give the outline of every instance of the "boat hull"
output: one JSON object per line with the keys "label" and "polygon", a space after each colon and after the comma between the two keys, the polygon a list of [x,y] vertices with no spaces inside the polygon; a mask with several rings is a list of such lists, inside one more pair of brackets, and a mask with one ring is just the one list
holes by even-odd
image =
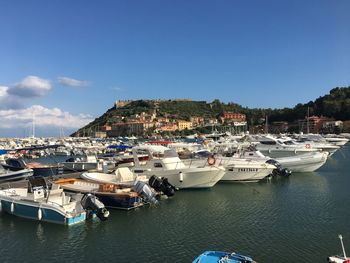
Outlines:
{"label": "boat hull", "polygon": [[193,188],[211,188],[223,177],[225,172],[224,168],[218,167],[212,166],[214,167],[193,168],[177,169],[171,170],[167,170],[149,171],[151,172],[144,171],[143,175],[147,175],[149,177],[153,175],[160,177],[164,177],[168,179],[169,183],[176,187],[180,189]]}
{"label": "boat hull", "polygon": [[205,251],[205,252],[198,256],[192,263],[218,263],[222,262],[229,263],[244,263],[242,262],[248,263],[252,263],[254,262],[252,258],[235,253],[231,253],[218,251]]}
{"label": "boat hull", "polygon": [[101,194],[96,194],[96,195],[99,199],[106,207],[110,208],[128,210],[135,209],[135,208],[143,206],[142,198],[138,197],[126,197],[128,198],[122,197],[118,197]]}
{"label": "boat hull", "polygon": [[264,165],[258,165],[260,166],[254,167],[228,166],[226,169],[225,175],[223,177],[220,182],[237,182],[241,181],[248,182],[256,182],[263,179],[272,173],[275,168],[276,167],[272,167],[265,165],[265,167],[260,167]]}
{"label": "boat hull", "polygon": [[301,155],[294,158],[277,158],[276,161],[278,161],[283,167],[288,169],[292,171],[293,173],[300,172],[311,172],[315,171],[321,167],[325,164],[327,160],[328,154],[327,152],[317,152],[317,153]]}
{"label": "boat hull", "polygon": [[0,174],[0,183],[5,182],[14,181],[24,179],[28,177],[33,175],[33,171],[30,169],[21,169],[23,170],[9,172],[2,174]]}
{"label": "boat hull", "polygon": [[[43,205],[40,206],[40,203],[29,202],[13,200],[0,199],[1,206],[1,210],[10,214],[20,217],[39,221],[55,223],[65,225],[71,225],[82,222],[86,220],[86,213],[84,212],[78,214],[74,216],[69,216],[58,209],[46,207]],[[39,208],[41,211],[41,217],[40,215]]]}

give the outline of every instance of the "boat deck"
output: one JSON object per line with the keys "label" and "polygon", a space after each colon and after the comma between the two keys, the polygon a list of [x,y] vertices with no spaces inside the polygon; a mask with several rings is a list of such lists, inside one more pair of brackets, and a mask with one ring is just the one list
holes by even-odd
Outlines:
{"label": "boat deck", "polygon": [[[28,180],[26,179],[22,180],[5,182],[0,184],[0,189],[15,188],[27,187],[28,183]],[[79,178],[79,177],[81,174],[81,172],[74,172],[76,173],[71,173],[63,174],[58,176],[52,177],[44,177],[49,181],[50,181],[54,179],[67,178]]]}

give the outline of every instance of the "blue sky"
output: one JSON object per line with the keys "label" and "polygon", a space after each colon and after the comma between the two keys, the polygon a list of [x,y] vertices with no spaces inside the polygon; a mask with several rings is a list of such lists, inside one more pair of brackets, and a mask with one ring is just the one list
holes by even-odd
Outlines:
{"label": "blue sky", "polygon": [[291,107],[300,102],[305,103],[327,93],[335,86],[350,86],[350,1],[344,0],[330,1],[276,1],[246,1],[155,1],[151,0],[137,1],[30,1],[0,0],[0,117],[4,123],[0,129],[0,136],[23,136],[30,125],[31,114],[35,116],[39,131],[44,135],[58,135],[60,126],[68,133],[105,112],[118,99],[187,98],[210,101],[216,99],[226,102],[232,101],[248,107]]}

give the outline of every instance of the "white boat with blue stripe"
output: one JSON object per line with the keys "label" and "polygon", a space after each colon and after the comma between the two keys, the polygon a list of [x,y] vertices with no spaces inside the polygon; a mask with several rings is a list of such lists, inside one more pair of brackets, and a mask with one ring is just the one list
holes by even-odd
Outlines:
{"label": "white boat with blue stripe", "polygon": [[64,191],[59,186],[55,185],[50,189],[46,186],[46,181],[42,178],[30,178],[28,188],[11,188],[0,190],[0,210],[16,216],[45,222],[49,222],[67,225],[71,225],[85,221],[87,214],[86,210],[96,212],[97,216],[102,220],[107,218],[109,214],[107,210],[105,210],[104,206],[94,210],[90,208],[92,204],[96,205],[100,202],[88,196],[76,195],[74,196],[66,195]]}

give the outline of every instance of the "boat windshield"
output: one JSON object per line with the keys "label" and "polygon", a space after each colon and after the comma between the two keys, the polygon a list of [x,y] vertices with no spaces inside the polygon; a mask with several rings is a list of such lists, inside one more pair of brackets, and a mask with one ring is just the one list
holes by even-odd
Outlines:
{"label": "boat windshield", "polygon": [[175,149],[172,149],[164,151],[164,156],[165,158],[178,157],[178,155]]}

